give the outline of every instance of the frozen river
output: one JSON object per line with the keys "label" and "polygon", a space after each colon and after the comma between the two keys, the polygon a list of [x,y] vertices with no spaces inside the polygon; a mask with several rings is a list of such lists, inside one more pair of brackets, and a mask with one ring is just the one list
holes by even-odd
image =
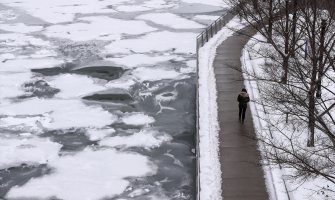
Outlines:
{"label": "frozen river", "polygon": [[204,3],[199,0],[56,0],[52,1],[40,0],[0,0],[0,199],[10,199],[115,200],[138,199],[142,200],[195,199],[195,64],[195,38],[200,31],[225,11],[222,0],[208,0]]}

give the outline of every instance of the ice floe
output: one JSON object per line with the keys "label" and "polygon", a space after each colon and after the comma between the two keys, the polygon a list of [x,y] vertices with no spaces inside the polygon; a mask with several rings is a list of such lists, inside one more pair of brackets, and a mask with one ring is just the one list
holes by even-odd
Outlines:
{"label": "ice floe", "polygon": [[180,0],[186,3],[195,4],[193,3],[202,4],[214,6],[218,6],[226,8],[230,7],[224,2],[226,1],[218,0],[205,0],[207,1],[199,0]]}
{"label": "ice floe", "polygon": [[61,60],[56,59],[52,58],[34,59],[29,59],[25,58],[27,59],[21,59],[9,60],[4,63],[1,63],[0,66],[0,72],[12,72],[10,73],[17,72],[28,72],[32,69],[49,68],[50,68],[54,67],[63,63],[63,61]]}
{"label": "ice floe", "polygon": [[8,20],[13,20],[17,18],[18,17],[15,13],[14,10],[9,9],[7,10],[0,10],[0,23]]}
{"label": "ice floe", "polygon": [[22,85],[26,82],[28,82],[31,78],[31,74],[29,73],[3,73],[3,71],[0,75],[0,99],[7,98],[15,97],[24,94],[24,89],[23,91]]}
{"label": "ice floe", "polygon": [[117,151],[109,149],[103,150],[93,150],[88,148],[74,155],[63,156],[58,160],[53,161],[48,164],[54,168],[53,173],[37,178],[32,179],[24,185],[19,187],[14,187],[7,193],[7,198],[30,198],[45,199],[53,197],[65,200],[95,200],[109,197],[110,198],[123,192],[129,184],[129,181],[125,178],[146,176],[151,175],[156,173],[156,167],[149,161],[147,157],[134,153],[117,152]]}
{"label": "ice floe", "polygon": [[[42,47],[49,46],[51,46],[51,43],[42,39],[27,35],[19,33],[6,33],[2,34],[1,33],[0,43],[2,43],[6,44],[6,47],[14,46],[18,46],[20,47],[30,45]],[[7,52],[9,51],[7,50],[6,50]]]}
{"label": "ice floe", "polygon": [[148,25],[144,21],[126,20],[122,20],[109,17],[105,16],[95,16],[93,17],[88,17],[80,18],[81,22],[63,25],[54,25],[47,28],[44,34],[49,37],[53,37],[69,39],[75,41],[100,40],[119,40],[123,34],[137,35],[158,30]]}
{"label": "ice floe", "polygon": [[172,50],[176,53],[184,53],[191,54],[195,53],[195,44],[194,40],[189,38],[196,38],[197,34],[188,32],[180,32],[176,33],[167,31],[162,31],[158,32],[150,33],[140,38],[136,39],[131,39],[112,42],[111,44],[106,46],[106,53],[126,53],[135,52],[139,53],[154,52],[160,52]]}
{"label": "ice floe", "polygon": [[173,80],[185,78],[188,76],[186,75],[184,75],[178,72],[173,70],[169,70],[158,68],[141,67],[136,69],[131,73],[141,82],[146,81],[155,81],[167,79],[175,79]]}
{"label": "ice floe", "polygon": [[10,32],[23,33],[28,33],[40,31],[43,29],[43,26],[28,26],[22,23],[18,23],[14,24],[1,24],[0,29],[3,30]]}
{"label": "ice floe", "polygon": [[46,164],[58,158],[58,154],[62,145],[51,141],[49,139],[45,139],[33,137],[29,138],[6,138],[0,137],[0,169],[5,169],[9,167],[14,167],[19,166],[23,164],[33,165]]}
{"label": "ice floe", "polygon": [[150,149],[159,147],[162,143],[167,142],[172,140],[171,136],[165,134],[161,134],[156,131],[152,130],[141,130],[141,131],[129,136],[118,136],[110,137],[100,141],[99,143],[101,146],[120,147],[128,147],[126,148],[133,147],[141,147],[146,149]]}
{"label": "ice floe", "polygon": [[143,65],[153,65],[160,62],[165,62],[171,60],[177,59],[179,57],[175,56],[161,56],[159,55],[155,56],[151,56],[143,54],[131,54],[133,55],[129,55],[119,58],[108,58],[107,60],[114,62],[118,65],[125,66],[123,67],[130,68],[134,68]]}
{"label": "ice floe", "polygon": [[60,92],[56,94],[56,97],[63,98],[71,98],[80,97],[86,94],[87,94],[100,91],[107,89],[104,86],[96,84],[93,79],[86,76],[73,74],[64,74],[53,78],[53,80],[47,82],[51,85],[50,86],[60,89]]}
{"label": "ice floe", "polygon": [[40,124],[44,128],[53,130],[58,129],[83,128],[83,127],[92,128],[102,128],[106,126],[111,124],[117,120],[116,116],[103,109],[99,106],[87,106],[79,100],[66,100],[42,99],[32,98],[32,99],[25,101],[13,104],[7,105],[2,106],[0,114],[7,115],[10,117],[18,115],[22,115],[27,116],[27,120],[30,121],[28,117],[31,116],[38,115],[43,116],[40,121],[36,123]]}
{"label": "ice floe", "polygon": [[128,113],[122,118],[122,122],[128,125],[147,125],[152,123],[156,121],[155,120],[154,118],[143,113],[138,113],[132,114],[134,113]]}
{"label": "ice floe", "polygon": [[204,26],[195,22],[179,16],[175,14],[169,13],[148,13],[150,14],[146,14],[138,16],[137,19],[146,20],[151,21],[151,22],[165,26],[176,29],[193,29],[204,28]]}
{"label": "ice floe", "polygon": [[113,134],[114,132],[115,134],[115,129],[111,128],[105,129],[91,129],[87,130],[86,134],[88,138],[92,141],[97,141],[105,138]]}

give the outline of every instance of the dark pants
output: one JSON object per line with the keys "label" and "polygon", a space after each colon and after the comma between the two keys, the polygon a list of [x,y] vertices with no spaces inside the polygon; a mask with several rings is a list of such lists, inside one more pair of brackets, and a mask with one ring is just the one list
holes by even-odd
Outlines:
{"label": "dark pants", "polygon": [[246,105],[239,105],[239,120],[243,122],[244,122],[245,116],[246,111],[247,107]]}

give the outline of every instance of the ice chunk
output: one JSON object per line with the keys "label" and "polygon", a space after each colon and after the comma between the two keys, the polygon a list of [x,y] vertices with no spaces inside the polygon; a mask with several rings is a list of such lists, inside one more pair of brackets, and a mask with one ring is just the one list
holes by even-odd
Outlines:
{"label": "ice chunk", "polygon": [[158,24],[170,27],[176,29],[193,29],[204,28],[204,26],[195,22],[181,17],[175,14],[167,13],[148,13],[150,14],[146,14],[138,16],[137,19],[147,20],[155,23]]}
{"label": "ice chunk", "polygon": [[4,63],[1,63],[0,72],[28,72],[32,69],[45,68],[50,68],[54,67],[63,63],[63,61],[51,58],[47,58],[43,59],[21,59],[9,60]]}
{"label": "ice chunk", "polygon": [[6,138],[0,137],[0,169],[5,169],[11,167],[19,166],[22,164],[44,164],[53,161],[58,158],[58,154],[62,145],[54,142],[52,142],[48,139],[37,138],[35,137],[22,139],[18,138]]}
{"label": "ice chunk", "polygon": [[164,134],[160,134],[153,130],[141,130],[141,131],[130,136],[116,136],[104,139],[99,142],[100,145],[103,146],[120,147],[124,146],[128,148],[131,147],[141,147],[146,149],[150,149],[158,147],[163,143],[166,142],[171,141],[171,136]]}
{"label": "ice chunk", "polygon": [[152,123],[155,122],[155,119],[152,117],[142,113],[138,113],[134,114],[133,113],[129,113],[122,118],[122,122],[128,125],[147,125]]}
{"label": "ice chunk", "polygon": [[129,184],[129,181],[125,178],[134,177],[138,177],[155,174],[156,172],[156,167],[149,161],[147,157],[133,153],[118,152],[114,150],[93,150],[88,148],[83,151],[75,155],[70,155],[62,157],[58,160],[50,163],[55,169],[55,173],[38,178],[31,179],[28,183],[20,187],[15,187],[10,190],[7,195],[7,198],[38,198],[45,199],[53,197],[65,200],[96,200],[114,196],[123,192]]}

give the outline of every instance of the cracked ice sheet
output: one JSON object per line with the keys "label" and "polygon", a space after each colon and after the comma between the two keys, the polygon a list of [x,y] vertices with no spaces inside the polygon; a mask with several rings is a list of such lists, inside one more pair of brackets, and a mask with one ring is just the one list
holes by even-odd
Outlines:
{"label": "cracked ice sheet", "polygon": [[150,33],[140,38],[136,39],[131,39],[112,42],[111,44],[106,46],[106,52],[111,54],[116,53],[129,53],[133,52],[142,53],[157,51],[160,52],[172,50],[176,53],[182,53],[191,54],[195,53],[196,44],[193,40],[197,35],[196,33],[184,32],[180,32],[176,33],[167,31],[158,32]]}
{"label": "cracked ice sheet", "polygon": [[41,19],[51,23],[72,22],[74,19],[76,14],[102,13],[113,13],[117,11],[107,8],[110,6],[122,5],[122,4],[131,1],[129,0],[113,0],[113,2],[108,1],[92,0],[70,0],[72,1],[64,0],[51,1],[39,0],[22,0],[18,3],[14,1],[10,0],[2,0],[1,4],[2,3],[8,6],[15,7],[19,8],[26,11],[33,16]]}
{"label": "cracked ice sheet", "polygon": [[128,136],[116,136],[107,138],[99,142],[99,145],[103,146],[118,147],[127,147],[125,148],[134,147],[141,147],[146,149],[150,149],[159,147],[162,143],[167,142],[172,140],[171,136],[165,134],[161,134],[153,130],[141,130],[141,131],[132,135]]}
{"label": "cracked ice sheet", "polygon": [[1,24],[0,29],[3,30],[10,32],[23,33],[29,33],[33,32],[40,31],[43,29],[43,26],[28,26],[22,23],[17,23],[15,24]]}
{"label": "cracked ice sheet", "polygon": [[175,56],[150,56],[142,54],[132,54],[134,55],[130,55],[119,58],[110,58],[106,59],[106,60],[114,62],[118,65],[124,66],[127,68],[134,68],[143,65],[153,65],[160,62],[165,62],[171,60],[180,59],[179,57]]}
{"label": "cracked ice sheet", "polygon": [[169,27],[175,29],[195,29],[204,28],[204,26],[200,24],[195,22],[179,16],[175,14],[167,13],[151,13],[142,15],[136,17],[136,19],[147,20],[152,22],[158,24]]}
{"label": "cracked ice sheet", "polygon": [[134,153],[117,152],[117,151],[108,149],[95,151],[87,147],[85,150],[74,155],[63,156],[59,160],[55,160],[49,163],[50,166],[55,168],[54,173],[38,178],[31,179],[28,183],[20,187],[15,187],[10,190],[7,195],[7,198],[40,198],[45,199],[53,197],[65,200],[90,200],[101,199],[114,196],[123,192],[129,184],[129,181],[125,178],[134,177],[150,176],[156,173],[157,167],[149,161],[147,157]]}
{"label": "cracked ice sheet", "polygon": [[97,16],[95,17],[89,17],[79,18],[83,22],[65,25],[55,25],[48,27],[44,33],[48,37],[53,37],[69,39],[75,41],[100,40],[119,40],[123,34],[136,35],[142,34],[158,30],[148,25],[142,21],[128,20],[124,20],[116,19],[105,16]]}
{"label": "cracked ice sheet", "polygon": [[[109,112],[104,110],[99,106],[87,106],[79,100],[58,100],[42,99],[34,98],[29,100],[21,102],[8,105],[3,105],[0,112],[0,115],[8,115],[8,117],[14,117],[20,115],[27,116],[27,126],[31,125],[31,121],[28,116],[34,117],[37,115],[41,115],[39,119],[37,120],[36,125],[40,127],[40,129],[48,129],[55,130],[59,129],[82,128],[102,128],[113,123],[113,122],[117,121],[117,117]],[[21,120],[19,125],[25,124],[25,122]],[[2,124],[2,126],[6,126],[6,124]]]}
{"label": "cracked ice sheet", "polygon": [[99,91],[106,90],[106,87],[96,84],[93,79],[86,76],[73,74],[64,74],[53,78],[52,80],[47,82],[51,85],[50,86],[60,89],[60,90],[59,94],[58,92],[55,97],[62,98],[73,98],[80,97],[84,95]]}
{"label": "cracked ice sheet", "polygon": [[19,166],[22,164],[34,165],[45,164],[58,158],[58,154],[62,146],[62,145],[51,141],[48,139],[32,137],[28,138],[8,138],[0,137],[0,169],[5,169],[11,167]]}

